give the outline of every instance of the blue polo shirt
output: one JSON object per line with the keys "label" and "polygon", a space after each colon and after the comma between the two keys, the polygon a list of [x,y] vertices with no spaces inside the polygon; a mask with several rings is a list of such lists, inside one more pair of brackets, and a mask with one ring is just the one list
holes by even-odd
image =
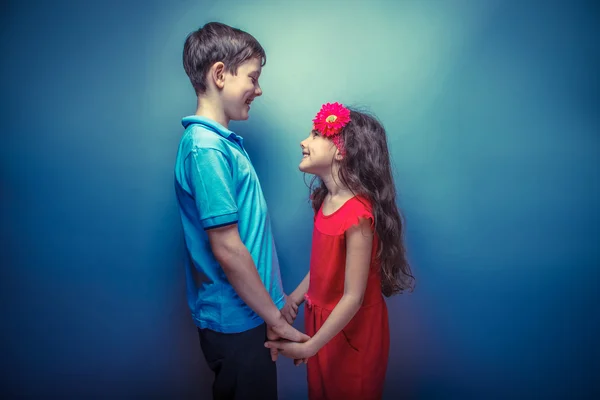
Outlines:
{"label": "blue polo shirt", "polygon": [[257,314],[244,303],[234,290],[212,252],[206,230],[237,223],[241,239],[251,254],[261,280],[276,306],[281,309],[285,303],[278,261],[265,199],[256,173],[243,144],[243,138],[212,120],[196,116],[189,116],[181,120],[185,130],[181,139],[175,165],[175,187],[187,249],[191,259],[186,268],[188,302],[195,324],[199,327],[225,333],[239,333],[253,328],[264,322]]}

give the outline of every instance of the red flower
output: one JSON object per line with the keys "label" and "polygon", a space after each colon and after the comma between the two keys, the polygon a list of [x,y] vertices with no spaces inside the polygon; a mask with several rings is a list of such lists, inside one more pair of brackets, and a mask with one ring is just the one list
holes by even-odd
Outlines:
{"label": "red flower", "polygon": [[322,134],[323,136],[328,137],[338,134],[341,130],[350,120],[350,111],[341,104],[336,102],[334,103],[328,103],[324,104],[313,120],[313,128]]}

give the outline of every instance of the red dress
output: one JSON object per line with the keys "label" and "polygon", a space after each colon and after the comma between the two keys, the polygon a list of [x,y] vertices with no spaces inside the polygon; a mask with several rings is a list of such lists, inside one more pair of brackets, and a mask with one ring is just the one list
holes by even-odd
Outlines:
{"label": "red dress", "polygon": [[[387,307],[381,292],[381,275],[376,257],[378,240],[375,234],[372,251],[370,271],[362,306],[349,323],[313,357],[308,360],[307,370],[309,400],[347,400],[351,399],[362,400],[380,399],[382,395],[388,360],[390,338]],[[325,216],[320,209],[315,217],[310,265],[310,279],[305,308],[305,328],[308,335],[312,336],[319,330],[343,295],[344,288],[346,253],[345,231],[352,226],[358,224],[360,217],[374,221],[371,207],[368,201],[361,197],[353,197],[334,213]]]}

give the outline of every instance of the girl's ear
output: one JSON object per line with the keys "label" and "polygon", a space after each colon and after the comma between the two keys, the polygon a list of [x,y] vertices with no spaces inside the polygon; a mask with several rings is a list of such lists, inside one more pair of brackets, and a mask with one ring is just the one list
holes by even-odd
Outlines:
{"label": "girl's ear", "polygon": [[344,157],[340,151],[336,146],[335,159],[337,161],[341,161],[345,158]]}

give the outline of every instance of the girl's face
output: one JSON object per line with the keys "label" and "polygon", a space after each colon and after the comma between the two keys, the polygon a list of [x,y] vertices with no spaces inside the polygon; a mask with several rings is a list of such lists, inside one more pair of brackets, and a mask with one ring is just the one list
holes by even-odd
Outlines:
{"label": "girl's face", "polygon": [[331,140],[320,135],[318,131],[312,130],[307,138],[300,143],[302,150],[302,159],[299,165],[299,169],[303,172],[308,173],[322,177],[331,173],[332,169],[332,163],[339,161],[341,157],[337,148]]}

